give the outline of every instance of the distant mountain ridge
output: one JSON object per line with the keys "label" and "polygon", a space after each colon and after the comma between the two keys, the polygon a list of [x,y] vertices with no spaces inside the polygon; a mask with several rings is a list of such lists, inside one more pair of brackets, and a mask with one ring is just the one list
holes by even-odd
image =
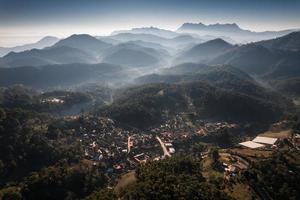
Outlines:
{"label": "distant mountain ridge", "polygon": [[7,67],[33,66],[39,66],[53,64],[57,64],[80,63],[95,63],[97,60],[86,52],[79,49],[74,48],[66,46],[59,46],[43,49],[34,49],[21,52],[17,53],[12,52],[1,58],[0,59],[0,68],[3,67],[9,68]]}
{"label": "distant mountain ridge", "polygon": [[257,32],[244,29],[240,28],[236,23],[221,24],[219,23],[206,25],[200,22],[201,23],[185,23],[178,28],[176,32],[185,33],[194,33],[202,35],[226,36],[232,38],[235,40],[243,43],[256,41],[278,37],[294,32],[300,29],[293,29],[277,31],[271,31]]}
{"label": "distant mountain ridge", "polygon": [[169,38],[153,34],[147,33],[140,33],[122,32],[124,33],[120,33],[110,36],[109,37],[109,38],[121,41],[121,42],[125,42],[139,40],[146,42],[158,43],[167,47],[176,48],[186,44],[203,42],[204,41],[200,38],[195,37],[188,34],[181,34],[171,38]]}
{"label": "distant mountain ridge", "polygon": [[21,46],[11,47],[0,47],[0,57],[1,57],[9,53],[10,52],[19,52],[27,50],[36,49],[40,49],[51,46],[56,43],[59,39],[55,37],[49,36],[47,36],[43,38],[35,43],[22,45]]}
{"label": "distant mountain ridge", "polygon": [[218,24],[220,23],[206,25],[200,22],[201,23],[195,24],[197,23],[184,23],[180,28],[179,26],[178,31],[188,30],[205,31],[226,31],[230,32],[235,31],[244,31],[246,30],[242,30],[236,23],[228,24]]}
{"label": "distant mountain ridge", "polygon": [[121,30],[112,32],[111,35],[115,35],[121,33],[125,33],[142,34],[150,34],[159,36],[168,38],[172,38],[177,36],[180,35],[176,32],[164,29],[156,28],[158,27],[154,27],[150,26],[152,27],[133,28],[129,30]]}
{"label": "distant mountain ridge", "polygon": [[103,50],[108,48],[112,46],[111,44],[104,42],[93,37],[87,34],[82,34],[78,35],[74,34],[64,39],[57,41],[53,45],[43,49],[34,49],[18,52],[12,52],[1,58],[0,59],[0,67],[9,67],[32,66],[39,66],[53,64],[59,64],[82,63],[97,63],[99,57]]}

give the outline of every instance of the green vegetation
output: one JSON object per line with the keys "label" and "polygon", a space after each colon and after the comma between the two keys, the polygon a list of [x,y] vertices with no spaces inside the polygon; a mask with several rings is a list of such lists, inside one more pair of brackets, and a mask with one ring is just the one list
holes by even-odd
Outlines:
{"label": "green vegetation", "polygon": [[52,124],[56,124],[58,123],[47,115],[20,109],[9,110],[11,109],[0,109],[1,116],[0,119],[0,162],[1,178],[0,184],[2,185],[11,180],[15,180],[27,174],[32,171],[38,170],[46,166],[52,165],[60,160],[64,159],[68,161],[75,161],[79,159],[82,154],[82,149],[77,142],[66,144],[63,139],[72,138],[72,136],[67,131],[56,136],[56,140],[50,139],[56,130]]}
{"label": "green vegetation", "polygon": [[96,168],[82,164],[72,165],[68,165],[67,163],[63,163],[58,166],[54,166],[42,169],[38,172],[33,173],[17,185],[15,186],[10,186],[0,190],[0,198],[7,199],[43,199],[47,200],[66,199],[77,199],[82,198],[86,196],[96,189],[103,187],[107,182],[106,177],[102,174],[98,172]]}
{"label": "green vegetation", "polygon": [[[108,116],[122,123],[143,129],[160,124],[167,115],[171,116],[183,112],[196,112],[202,118],[209,118],[218,119],[241,122],[270,121],[277,119],[282,113],[284,109],[281,105],[271,101],[271,96],[265,95],[265,97],[258,97],[215,87],[204,82],[190,82],[192,83],[172,84],[152,84],[126,89],[121,95],[117,96],[115,101],[109,106],[99,110],[98,114]],[[187,105],[193,103],[193,107]]]}
{"label": "green vegetation", "polygon": [[124,199],[175,199],[223,199],[230,199],[227,195],[216,188],[216,186],[206,182],[201,172],[200,163],[188,157],[176,157],[156,162],[151,162],[137,169],[137,183],[128,187],[123,194]]}
{"label": "green vegetation", "polygon": [[100,109],[99,114],[107,115],[112,118],[118,121],[132,126],[137,127],[142,129],[148,127],[161,123],[163,119],[163,112],[170,112],[170,114],[174,114],[180,111],[183,111],[186,107],[186,103],[180,89],[175,86],[172,86],[163,84],[161,85],[148,85],[140,87],[125,90],[123,94],[115,100],[113,104],[105,108]]}
{"label": "green vegetation", "polygon": [[243,173],[242,178],[248,182],[260,196],[264,199],[299,199],[300,197],[299,192],[300,188],[298,183],[300,179],[300,171],[299,167],[300,163],[300,156],[299,152],[295,151],[290,152],[284,151],[286,152],[280,152],[271,158],[265,161],[257,163],[250,169]]}

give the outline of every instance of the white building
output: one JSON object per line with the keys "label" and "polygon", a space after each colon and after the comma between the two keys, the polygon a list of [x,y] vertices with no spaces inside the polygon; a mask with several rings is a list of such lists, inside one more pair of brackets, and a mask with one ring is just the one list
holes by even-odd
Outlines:
{"label": "white building", "polygon": [[168,147],[172,147],[173,146],[172,143],[165,143],[165,146]]}
{"label": "white building", "polygon": [[174,152],[175,154],[175,150],[172,146],[170,149],[169,147],[169,153],[173,154]]}
{"label": "white building", "polygon": [[251,141],[247,141],[245,142],[239,143],[240,145],[253,149],[265,147],[265,145],[261,144]]}
{"label": "white building", "polygon": [[273,145],[277,142],[278,138],[275,138],[267,137],[258,136],[252,140],[253,142],[258,143],[270,145]]}

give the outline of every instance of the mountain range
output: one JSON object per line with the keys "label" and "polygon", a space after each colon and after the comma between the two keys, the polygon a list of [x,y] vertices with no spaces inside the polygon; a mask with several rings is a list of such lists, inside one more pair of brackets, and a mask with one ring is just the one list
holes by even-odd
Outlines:
{"label": "mountain range", "polygon": [[[145,83],[156,82],[174,82],[188,80],[202,80],[197,72],[191,70],[200,67],[229,65],[233,67],[258,78],[275,87],[281,88],[289,86],[296,87],[300,73],[299,67],[300,63],[300,32],[296,32],[290,33],[281,37],[249,43],[241,45],[234,45],[220,38],[204,41],[193,35],[187,34],[177,34],[174,38],[172,33],[169,38],[151,34],[154,30],[157,34],[162,30],[151,27],[149,32],[147,32],[148,28],[134,29],[133,33],[117,33],[115,35],[97,38],[86,34],[76,35],[72,35],[64,39],[57,41],[51,46],[40,49],[34,49],[17,52],[11,52],[0,58],[0,68],[30,67],[21,69],[22,73],[27,73],[35,76],[31,67],[35,67],[40,69],[44,66],[55,66],[58,74],[60,69],[56,66],[73,65],[75,66],[80,64],[89,65],[99,63],[106,63],[125,67],[132,78],[136,78],[137,73],[143,75],[157,71],[163,72],[159,75],[151,74],[150,81],[145,77],[141,77],[140,81]],[[233,31],[244,32],[235,24],[207,26],[202,24],[194,27],[201,27],[206,30],[223,31],[224,33]],[[197,73],[193,76],[181,75],[176,77],[178,70]],[[7,78],[3,79],[3,85],[8,85],[4,82],[9,80],[11,73],[7,73]],[[178,65],[171,68],[172,72],[167,67]],[[290,84],[286,84],[289,80],[293,80]],[[23,81],[14,81],[14,83],[20,83]],[[290,86],[293,82],[296,86]],[[225,78],[218,75],[215,77]],[[222,74],[227,76],[228,72]],[[98,73],[94,68],[91,69]],[[110,44],[108,41],[114,41]],[[163,73],[169,70],[167,74]],[[214,77],[209,76],[211,80]]]}
{"label": "mountain range", "polygon": [[150,34],[167,38],[173,38],[179,35],[179,34],[173,31],[162,29],[155,27],[145,27],[141,28],[134,28],[130,30],[121,30],[112,32],[111,35],[116,35],[121,33],[125,33],[142,34]]}
{"label": "mountain range", "polygon": [[72,35],[69,37],[59,41],[52,46],[42,49],[34,49],[16,53],[12,52],[1,58],[0,59],[0,66],[3,67],[39,66],[53,64],[87,63],[107,62],[108,63],[127,66],[136,67],[155,65],[170,57],[167,47],[164,47],[159,44],[138,40],[121,43],[115,45],[104,42],[89,35],[84,34],[80,35]]}
{"label": "mountain range", "polygon": [[126,80],[128,77],[127,72],[120,66],[113,65],[109,64],[102,63],[100,64],[67,64],[45,65],[41,67],[27,67],[5,68],[0,68],[0,86],[4,87],[12,85],[20,84],[28,86],[39,89],[59,88],[72,87],[78,85],[97,82],[98,83],[115,83]]}
{"label": "mountain range", "polygon": [[59,46],[55,47],[51,47],[43,49],[34,49],[21,52],[17,53],[11,52],[5,56],[0,59],[0,67],[10,67],[31,66],[39,66],[51,64],[57,64],[80,63],[94,63],[97,61],[95,58],[84,51],[79,49],[66,46]]}
{"label": "mountain range", "polygon": [[[214,64],[229,64],[237,67],[250,73],[258,75],[271,74],[279,70],[281,71],[283,76],[289,72],[288,68],[298,68],[300,61],[300,51],[298,51],[299,47],[299,40],[300,36],[299,32],[295,32],[285,36],[274,39],[264,41],[255,43],[252,43],[236,47],[212,59],[209,63]],[[283,70],[286,68],[288,70]]]}

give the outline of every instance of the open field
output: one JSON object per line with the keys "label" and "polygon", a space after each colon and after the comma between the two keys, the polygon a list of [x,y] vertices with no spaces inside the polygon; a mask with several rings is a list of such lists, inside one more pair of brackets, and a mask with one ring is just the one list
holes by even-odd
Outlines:
{"label": "open field", "polygon": [[230,196],[237,200],[245,200],[260,199],[257,197],[258,196],[254,194],[249,186],[245,184],[237,182],[234,183],[226,186],[226,187],[224,191]]}
{"label": "open field", "polygon": [[258,135],[259,136],[269,137],[278,138],[286,138],[290,136],[292,132],[292,130],[290,129],[286,130],[280,131],[279,132],[267,131],[263,133]]}
{"label": "open field", "polygon": [[203,170],[202,174],[206,179],[217,178],[223,178],[223,173],[218,171],[214,170],[212,166],[213,164],[213,160],[209,157],[207,157],[203,159],[201,163],[202,165],[202,172]]}
{"label": "open field", "polygon": [[267,158],[271,156],[273,152],[272,151],[262,150],[253,149],[245,148],[232,148],[234,149],[230,149],[230,152],[241,155],[241,156],[246,157],[265,158]]}
{"label": "open field", "polygon": [[123,188],[125,188],[129,185],[135,183],[136,181],[135,171],[132,171],[127,173],[123,175],[122,175],[115,188],[115,190],[118,194]]}

